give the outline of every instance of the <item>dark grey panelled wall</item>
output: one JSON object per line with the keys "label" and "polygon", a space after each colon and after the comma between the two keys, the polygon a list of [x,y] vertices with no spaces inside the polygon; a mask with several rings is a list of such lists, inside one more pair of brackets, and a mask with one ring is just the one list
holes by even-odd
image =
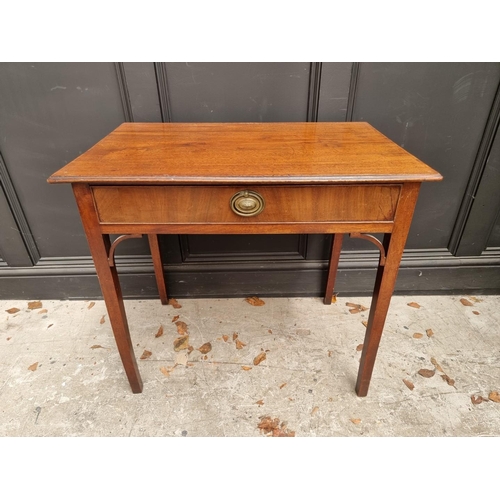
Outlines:
{"label": "dark grey panelled wall", "polygon": [[[396,290],[427,293],[449,291],[495,292],[500,290],[500,135],[498,128],[500,113],[500,64],[482,63],[126,63],[0,63],[0,298],[29,297],[98,297],[100,292],[70,187],[47,185],[48,175],[83,152],[124,121],[172,121],[177,122],[236,121],[367,121],[411,153],[443,173],[445,181],[423,186]],[[330,237],[320,235],[244,236],[178,236],[161,236],[168,284],[174,296],[239,296],[255,293],[266,295],[320,295],[324,282]],[[157,294],[146,239],[125,241],[118,250],[124,295],[150,297]],[[345,240],[337,288],[344,293],[372,293],[376,254],[365,241]]]}

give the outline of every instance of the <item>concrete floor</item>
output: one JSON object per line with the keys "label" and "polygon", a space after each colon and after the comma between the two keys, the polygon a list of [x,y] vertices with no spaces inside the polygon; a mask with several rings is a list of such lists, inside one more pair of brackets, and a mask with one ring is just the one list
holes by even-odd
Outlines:
{"label": "concrete floor", "polygon": [[[359,399],[353,391],[361,352],[356,349],[362,343],[368,311],[350,314],[346,301],[370,307],[369,297],[341,297],[330,307],[324,306],[319,298],[264,298],[264,306],[252,306],[243,299],[179,299],[180,309],[161,305],[158,300],[130,300],[125,303],[137,357],[150,350],[151,356],[138,362],[145,385],[142,395],[131,394],[116,348],[103,301],[42,301],[37,309],[28,309],[28,301],[0,301],[0,436],[262,436],[266,433],[258,428],[263,416],[267,431],[305,436],[500,436],[500,403],[487,399],[492,391],[500,392],[500,296],[403,296],[393,297],[368,397]],[[175,317],[186,324],[191,350],[174,351],[174,342],[178,337]],[[418,375],[420,369],[435,370],[434,376],[428,378]],[[204,354],[197,349],[209,341],[212,349]],[[265,352],[266,359],[254,366],[254,358]],[[471,396],[485,398],[478,404],[472,404]],[[461,298],[467,299],[471,305],[462,305]],[[164,334],[155,337],[161,325]],[[406,304],[416,302],[419,309]],[[5,312],[18,307],[19,312]]]}

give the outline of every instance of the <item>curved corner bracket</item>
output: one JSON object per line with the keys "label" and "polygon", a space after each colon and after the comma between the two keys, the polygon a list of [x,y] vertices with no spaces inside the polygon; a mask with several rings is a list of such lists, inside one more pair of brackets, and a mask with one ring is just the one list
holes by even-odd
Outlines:
{"label": "curved corner bracket", "polygon": [[142,234],[129,234],[127,235],[122,235],[115,239],[111,246],[110,246],[108,258],[108,262],[110,267],[115,267],[115,263],[114,256],[116,248],[118,244],[125,240],[133,238],[142,238]]}
{"label": "curved corner bracket", "polygon": [[355,233],[351,233],[348,235],[352,238],[357,238],[364,239],[371,242],[372,243],[379,249],[380,253],[380,260],[379,265],[381,266],[385,266],[386,256],[385,250],[383,245],[377,238],[373,236],[368,234]]}

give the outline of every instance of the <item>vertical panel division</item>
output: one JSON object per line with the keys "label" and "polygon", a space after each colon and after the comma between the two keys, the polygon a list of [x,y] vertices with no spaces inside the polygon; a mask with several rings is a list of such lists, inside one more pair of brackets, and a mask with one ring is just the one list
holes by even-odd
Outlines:
{"label": "vertical panel division", "polygon": [[171,109],[170,105],[168,87],[167,76],[166,63],[162,62],[154,62],[158,91],[162,122],[172,122],[171,113]]}
{"label": "vertical panel division", "polygon": [[347,122],[352,121],[353,114],[356,94],[357,88],[357,84],[359,72],[359,68],[360,62],[353,62],[351,70],[351,77],[349,87],[348,100],[347,104],[346,119]]}
{"label": "vertical panel division", "polygon": [[[0,153],[0,186],[3,190],[9,207],[16,225],[25,247],[32,265],[36,264],[40,258],[40,254],[30,229],[20,202],[16,193],[2,156]],[[30,264],[23,259],[25,266]]]}
{"label": "vertical panel division", "polygon": [[[489,225],[491,230],[495,221],[497,210],[488,210],[488,205],[495,200],[477,199],[478,192],[481,183],[486,181],[483,177],[488,159],[500,123],[500,85],[499,83],[483,133],[472,169],[467,188],[460,207],[449,245],[449,249],[455,256],[478,255],[484,250],[490,232],[482,237],[483,242],[477,245],[472,241],[476,238],[474,234],[476,225],[473,220],[469,223],[471,211],[477,212],[477,207],[480,203],[486,210],[482,209],[478,217],[491,219]],[[498,191],[495,196],[498,198]]]}
{"label": "vertical panel division", "polygon": [[124,113],[125,121],[130,122],[134,121],[132,106],[126,78],[125,70],[123,62],[115,62],[115,67],[120,95]]}
{"label": "vertical panel division", "polygon": [[322,63],[314,62],[310,62],[310,69],[309,84],[308,97],[307,121],[312,122],[318,121],[319,104],[320,98],[321,79]]}

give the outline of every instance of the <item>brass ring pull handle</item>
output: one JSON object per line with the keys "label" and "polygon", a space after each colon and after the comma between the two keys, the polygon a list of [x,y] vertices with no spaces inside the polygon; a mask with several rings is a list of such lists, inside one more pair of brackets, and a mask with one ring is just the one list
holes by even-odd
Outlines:
{"label": "brass ring pull handle", "polygon": [[258,215],[260,213],[264,210],[265,204],[263,197],[255,191],[245,190],[235,193],[230,201],[230,205],[233,212],[240,216],[247,217]]}

